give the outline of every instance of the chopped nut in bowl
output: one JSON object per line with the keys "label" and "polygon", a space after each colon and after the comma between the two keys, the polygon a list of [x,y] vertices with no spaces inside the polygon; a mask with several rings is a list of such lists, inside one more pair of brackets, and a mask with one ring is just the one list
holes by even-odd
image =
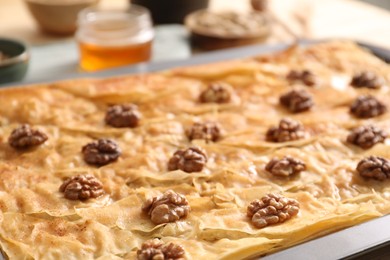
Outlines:
{"label": "chopped nut in bowl", "polygon": [[247,209],[247,215],[251,220],[251,221],[256,228],[262,228],[271,225],[275,224],[282,223],[297,215],[299,211],[300,206],[298,201],[294,199],[284,197],[280,195],[276,194],[268,194],[259,200],[255,200],[251,202]]}
{"label": "chopped nut in bowl", "polygon": [[137,250],[137,260],[163,260],[167,259],[172,260],[185,260],[185,253],[184,248],[180,245],[173,243],[167,244],[158,239],[151,239],[146,241],[142,244],[141,249]]}
{"label": "chopped nut in bowl", "polygon": [[167,190],[164,194],[160,196],[154,197],[146,201],[142,207],[142,211],[146,213],[150,216],[151,221],[156,224],[160,224],[174,222],[178,220],[187,216],[190,210],[189,204],[185,196],[181,194],[175,192],[171,190]]}
{"label": "chopped nut in bowl", "polygon": [[64,197],[70,200],[79,200],[83,201],[92,198],[96,198],[104,194],[103,186],[101,182],[96,178],[92,175],[79,175],[66,179],[63,183],[58,190],[63,193],[64,193]]}
{"label": "chopped nut in bowl", "polygon": [[218,49],[251,44],[262,42],[270,34],[270,23],[266,14],[259,12],[242,13],[236,12],[222,12],[218,13],[207,10],[200,10],[188,15],[185,20],[186,27],[191,31],[193,44],[202,49]]}

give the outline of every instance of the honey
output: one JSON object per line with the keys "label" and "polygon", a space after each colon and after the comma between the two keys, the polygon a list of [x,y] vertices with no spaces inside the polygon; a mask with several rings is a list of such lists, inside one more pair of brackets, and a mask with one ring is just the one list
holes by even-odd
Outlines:
{"label": "honey", "polygon": [[148,41],[148,42],[137,44],[125,46],[101,46],[92,44],[84,43],[79,43],[80,57],[80,65],[83,70],[88,71],[93,71],[110,68],[147,61],[151,58],[151,49],[152,41]]}
{"label": "honey", "polygon": [[93,8],[87,9],[80,13],[79,18],[79,27],[76,36],[79,44],[80,60],[80,67],[86,71],[94,71],[143,62],[150,60],[154,33],[149,12],[144,8],[132,5],[130,9],[126,11],[100,10]]}

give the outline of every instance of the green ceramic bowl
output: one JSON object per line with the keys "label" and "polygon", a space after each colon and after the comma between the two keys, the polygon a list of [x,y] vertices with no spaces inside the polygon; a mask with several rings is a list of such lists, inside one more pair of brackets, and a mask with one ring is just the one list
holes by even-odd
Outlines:
{"label": "green ceramic bowl", "polygon": [[0,59],[0,84],[18,81],[22,80],[27,72],[29,60],[29,54],[26,45],[18,41],[4,38],[0,38],[0,52],[8,58]]}

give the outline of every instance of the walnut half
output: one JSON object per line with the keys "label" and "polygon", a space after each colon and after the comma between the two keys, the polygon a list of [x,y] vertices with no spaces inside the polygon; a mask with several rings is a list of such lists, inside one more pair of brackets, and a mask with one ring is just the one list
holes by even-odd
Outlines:
{"label": "walnut half", "polygon": [[101,182],[96,178],[92,175],[78,175],[70,178],[66,179],[60,187],[59,191],[64,193],[64,197],[70,200],[86,200],[90,198],[96,198],[104,194],[103,186]]}
{"label": "walnut half", "polygon": [[305,138],[305,131],[303,126],[300,122],[287,118],[283,118],[280,122],[278,127],[272,127],[267,131],[266,136],[266,140],[272,142],[283,142],[294,141],[296,140]]}
{"label": "walnut half", "polygon": [[387,136],[387,133],[381,129],[372,125],[367,125],[365,126],[360,126],[353,129],[351,131],[347,138],[347,142],[358,146],[362,148],[363,149],[368,149],[374,146],[375,144],[384,142]]}
{"label": "walnut half", "polygon": [[168,163],[168,171],[172,171],[180,169],[181,170],[188,173],[195,172],[199,172],[203,169],[207,162],[207,156],[204,150],[198,147],[191,147],[185,150],[180,150],[176,151],[170,159]]}
{"label": "walnut half", "polygon": [[376,156],[369,156],[359,162],[356,169],[359,174],[363,177],[368,178],[372,178],[381,181],[383,181],[390,178],[390,161],[384,158]]}
{"label": "walnut half", "polygon": [[115,105],[108,108],[106,113],[105,120],[106,124],[117,128],[130,127],[132,128],[138,126],[141,117],[141,113],[139,111],[137,106],[133,104],[124,104],[122,105]]}
{"label": "walnut half", "polygon": [[217,124],[213,122],[209,122],[201,123],[197,122],[193,124],[193,125],[186,133],[190,141],[197,139],[202,139],[208,142],[210,141],[215,142],[219,140],[221,135],[221,130],[218,124]]}
{"label": "walnut half", "polygon": [[44,143],[48,138],[46,134],[39,130],[34,129],[30,127],[31,126],[27,124],[23,124],[12,131],[11,135],[9,137],[8,141],[10,145],[11,146],[16,149],[24,149],[28,148],[35,147]]}
{"label": "walnut half", "polygon": [[352,79],[350,84],[354,87],[357,88],[361,88],[378,89],[384,84],[384,80],[380,77],[374,73],[370,71],[363,71],[355,74]]}
{"label": "walnut half", "polygon": [[268,6],[268,0],[251,0],[251,5],[254,10],[262,12],[266,11]]}
{"label": "walnut half", "polygon": [[286,77],[290,82],[301,82],[307,86],[309,86],[311,87],[316,85],[317,83],[317,79],[316,75],[312,72],[308,70],[300,70],[302,71],[296,70],[291,70]]}
{"label": "walnut half", "polygon": [[100,139],[96,141],[89,143],[82,147],[82,151],[85,162],[92,165],[102,166],[110,163],[116,161],[121,154],[121,149],[115,141],[108,139]]}
{"label": "walnut half", "polygon": [[360,96],[351,104],[350,108],[350,112],[354,115],[359,118],[370,118],[378,116],[383,114],[387,112],[387,107],[385,104],[374,97],[370,95],[366,95],[368,96]]}
{"label": "walnut half", "polygon": [[272,174],[276,176],[280,176],[285,177],[296,174],[300,173],[302,171],[306,170],[306,166],[305,163],[297,159],[293,158],[290,156],[286,156],[281,159],[274,158],[266,165],[265,169]]}
{"label": "walnut half", "polygon": [[141,209],[150,216],[152,222],[156,224],[161,224],[165,223],[174,222],[178,220],[187,216],[190,210],[190,207],[188,202],[184,195],[179,194],[171,190],[168,190],[161,196],[154,197],[146,201]]}
{"label": "walnut half", "polygon": [[232,88],[229,84],[221,82],[216,82],[210,84],[207,89],[206,89],[201,93],[199,97],[199,101],[202,103],[226,103],[230,102],[231,98],[231,88]]}
{"label": "walnut half", "polygon": [[302,89],[300,90],[292,90],[281,96],[279,100],[281,105],[288,109],[290,112],[297,113],[306,111],[310,109],[314,104],[312,96],[306,91]]}
{"label": "walnut half", "polygon": [[275,194],[268,194],[259,200],[255,200],[251,202],[247,209],[247,215],[251,220],[254,226],[258,228],[262,228],[273,224],[282,223],[294,216],[298,214],[299,210],[299,203],[297,200],[288,198]]}
{"label": "walnut half", "polygon": [[137,260],[185,260],[185,252],[182,246],[172,243],[166,244],[158,239],[152,239],[144,242],[141,247],[137,252]]}

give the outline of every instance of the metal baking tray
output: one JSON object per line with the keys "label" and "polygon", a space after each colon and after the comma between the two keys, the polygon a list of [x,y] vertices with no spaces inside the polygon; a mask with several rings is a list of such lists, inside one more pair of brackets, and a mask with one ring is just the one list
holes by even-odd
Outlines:
{"label": "metal baking tray", "polygon": [[[208,52],[203,54],[199,54],[187,59],[168,61],[164,61],[148,63],[141,63],[137,65],[120,67],[118,68],[95,72],[89,73],[69,73],[58,77],[52,78],[49,76],[45,79],[45,83],[68,79],[85,78],[103,78],[124,75],[152,72],[170,69],[171,68],[197,65],[233,59],[249,57],[256,55],[267,54],[283,50],[291,45],[283,43],[284,44],[260,45],[254,45],[217,51]],[[390,63],[390,50],[388,50],[362,42],[358,42],[359,45],[369,49],[377,56],[389,63]],[[44,82],[40,81],[28,81],[26,82],[16,82],[0,85],[0,87],[21,86]],[[302,40],[298,43],[301,45],[310,45],[321,42],[324,42],[328,40]]]}
{"label": "metal baking tray", "polygon": [[[314,260],[345,259],[350,260],[354,259],[386,260],[390,259],[390,215],[388,215],[324,236],[263,257],[262,259],[271,260],[298,260],[307,259]],[[197,55],[189,59],[164,62],[144,63],[134,66],[123,67],[94,73],[89,73],[69,74],[59,78],[48,78],[45,82],[79,78],[102,78],[116,76],[165,70],[172,68],[216,62],[233,59],[249,57],[256,55],[266,54],[282,50],[289,46],[288,44],[279,44],[275,45],[256,45],[206,53]],[[362,42],[358,42],[358,44],[372,51],[373,54],[390,64],[390,50],[388,50]],[[39,82],[25,82],[23,83],[14,83],[0,86],[20,86]],[[307,41],[305,40],[300,42],[301,45],[308,45],[325,41]],[[4,259],[0,253],[0,260]]]}

